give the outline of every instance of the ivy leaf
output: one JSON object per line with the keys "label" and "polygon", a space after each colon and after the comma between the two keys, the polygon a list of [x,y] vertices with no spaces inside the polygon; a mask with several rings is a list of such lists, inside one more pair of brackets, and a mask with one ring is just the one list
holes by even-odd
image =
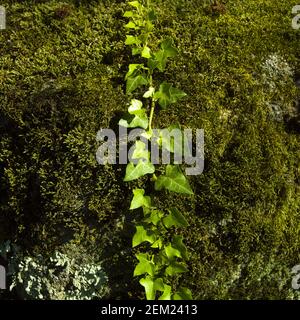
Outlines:
{"label": "ivy leaf", "polygon": [[148,118],[145,110],[140,110],[140,111],[136,113],[134,117],[129,120],[123,119],[122,118],[119,122],[119,125],[128,128],[133,128],[140,127],[144,129],[147,129],[148,127]]}
{"label": "ivy leaf", "polygon": [[132,247],[135,247],[144,242],[148,242],[151,244],[153,244],[156,240],[156,236],[154,232],[150,230],[146,230],[142,225],[138,225],[137,227],[136,225],[136,232],[133,237],[132,242]]}
{"label": "ivy leaf", "polygon": [[154,263],[148,260],[148,255],[144,253],[139,253],[141,254],[136,254],[136,258],[140,261],[139,262],[135,268],[134,272],[134,276],[138,276],[144,274],[149,274],[150,276],[154,276],[155,272],[155,267]]}
{"label": "ivy leaf", "polygon": [[165,273],[168,275],[173,276],[180,273],[184,273],[188,271],[188,270],[185,264],[183,263],[173,262],[166,268]]}
{"label": "ivy leaf", "polygon": [[132,45],[134,44],[139,45],[141,42],[138,37],[137,37],[130,35],[126,35],[125,45]]}
{"label": "ivy leaf", "polygon": [[151,58],[149,59],[148,60],[148,67],[152,70],[153,70],[158,67],[159,63],[156,59]]}
{"label": "ivy leaf", "polygon": [[176,56],[178,52],[176,48],[174,46],[173,48],[173,43],[172,39],[165,39],[161,44],[161,50],[154,54],[156,61],[158,61],[157,67],[160,71],[164,71],[165,67],[166,67],[167,59],[172,57]]}
{"label": "ivy leaf", "polygon": [[172,260],[177,257],[179,258],[188,259],[188,255],[186,246],[183,244],[183,240],[182,236],[174,236],[172,243],[167,246],[165,246],[165,252],[167,256],[170,260]]}
{"label": "ivy leaf", "polygon": [[154,98],[158,100],[161,107],[164,109],[169,105],[173,103],[175,103],[180,99],[186,96],[186,93],[179,89],[172,87],[172,85],[166,82],[163,82],[160,86],[159,91],[155,93]]}
{"label": "ivy leaf", "polygon": [[162,216],[163,218],[164,213],[158,210],[152,210],[151,212],[143,221],[147,223],[152,223],[153,225],[157,225],[161,220]]}
{"label": "ivy leaf", "polygon": [[149,87],[149,90],[146,92],[145,93],[143,96],[145,98],[149,98],[153,96],[155,92],[155,88],[153,87]]}
{"label": "ivy leaf", "polygon": [[163,247],[163,243],[161,238],[158,238],[151,246],[151,248],[157,248],[161,249]]}
{"label": "ivy leaf", "polygon": [[166,170],[166,175],[162,175],[158,177],[158,178],[155,182],[155,190],[159,191],[165,188],[166,189],[173,192],[187,194],[191,195],[194,193],[193,192],[186,178],[179,168],[178,166],[167,165]]}
{"label": "ivy leaf", "polygon": [[127,80],[134,72],[144,66],[142,65],[144,64],[130,64],[129,67],[129,69],[125,77],[125,80]]}
{"label": "ivy leaf", "polygon": [[181,288],[180,288],[178,292],[176,292],[173,296],[173,300],[193,300],[191,291],[187,288],[183,287]]}
{"label": "ivy leaf", "polygon": [[135,47],[133,48],[132,49],[132,55],[136,55],[141,53],[142,49],[139,47]]}
{"label": "ivy leaf", "polygon": [[159,300],[171,300],[171,286],[164,284],[164,291],[162,295],[157,299]]}
{"label": "ivy leaf", "polygon": [[136,24],[133,22],[132,21],[128,22],[125,26],[125,28],[132,29],[139,29],[138,25],[137,27]]}
{"label": "ivy leaf", "polygon": [[179,211],[177,208],[172,208],[169,210],[170,214],[168,216],[163,219],[163,222],[167,229],[173,226],[178,227],[187,227],[188,225],[188,223],[185,218]]}
{"label": "ivy leaf", "polygon": [[134,196],[131,202],[130,209],[131,210],[133,210],[141,207],[145,207],[150,208],[151,206],[151,200],[149,196],[144,196],[145,190],[141,189],[134,189],[133,192]]}
{"label": "ivy leaf", "polygon": [[129,114],[135,116],[129,120],[131,121],[124,119],[119,120],[119,125],[130,128],[140,127],[144,129],[147,129],[148,125],[148,117],[145,109],[141,109],[143,105],[141,101],[136,99],[131,99],[131,104],[128,109]]}
{"label": "ivy leaf", "polygon": [[142,53],[142,57],[149,59],[151,56],[151,51],[149,47],[147,46],[146,45],[143,49]]}
{"label": "ivy leaf", "polygon": [[139,9],[143,6],[137,1],[130,1],[132,2],[128,2],[128,4],[138,9]]}
{"label": "ivy leaf", "polygon": [[149,160],[150,155],[149,151],[146,150],[146,146],[144,142],[138,140],[138,141],[135,142],[135,147],[134,151],[132,155],[132,159],[143,159],[148,162]]}
{"label": "ivy leaf", "polygon": [[124,179],[125,183],[127,181],[131,181],[139,178],[147,174],[151,174],[155,172],[155,168],[153,164],[151,163],[144,162],[143,160],[140,160],[136,166],[132,163],[129,163],[126,168],[126,174]]}
{"label": "ivy leaf", "polygon": [[156,291],[164,291],[164,284],[162,279],[161,278],[153,279],[154,278],[147,276],[149,277],[143,278],[139,281],[140,283],[145,289],[146,296],[147,300],[154,300],[156,297]]}
{"label": "ivy leaf", "polygon": [[132,92],[140,86],[149,84],[148,83],[148,81],[144,75],[139,75],[135,77],[128,77],[126,86],[126,90],[127,94]]}
{"label": "ivy leaf", "polygon": [[123,17],[127,17],[128,18],[133,17],[134,13],[133,11],[125,11],[124,15],[123,16]]}

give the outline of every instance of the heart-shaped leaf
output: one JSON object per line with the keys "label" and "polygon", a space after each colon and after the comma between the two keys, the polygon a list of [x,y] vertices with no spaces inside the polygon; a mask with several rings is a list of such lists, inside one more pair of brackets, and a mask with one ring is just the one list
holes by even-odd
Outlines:
{"label": "heart-shaped leaf", "polygon": [[170,260],[174,260],[175,257],[179,258],[188,259],[188,255],[186,246],[183,244],[183,240],[182,236],[174,236],[172,243],[168,244],[170,245],[165,246],[165,252],[167,256]]}
{"label": "heart-shaped leaf", "polygon": [[158,90],[153,97],[159,101],[159,105],[164,109],[169,105],[173,103],[175,103],[180,99],[186,96],[186,93],[179,89],[172,87],[172,85],[166,82],[164,82],[160,85],[159,92]]}
{"label": "heart-shaped leaf", "polygon": [[151,51],[149,47],[147,46],[146,45],[143,49],[142,53],[142,57],[149,59],[151,56]]}
{"label": "heart-shaped leaf", "polygon": [[138,140],[138,141],[135,142],[135,147],[134,151],[132,155],[132,159],[144,160],[144,161],[148,162],[150,157],[150,153],[147,149],[146,151],[146,146],[144,142]]}
{"label": "heart-shaped leaf", "polygon": [[148,80],[147,80],[146,76],[142,75],[139,75],[135,77],[128,77],[127,79],[126,90],[127,94],[131,93],[139,87],[143,85],[147,85],[148,84]]}
{"label": "heart-shaped leaf", "polygon": [[126,168],[126,174],[124,180],[125,181],[131,181],[139,178],[147,174],[151,174],[155,172],[155,168],[153,164],[151,163],[144,162],[143,160],[140,160],[136,166],[132,163],[129,163]]}
{"label": "heart-shaped leaf", "polygon": [[163,218],[164,213],[158,210],[152,210],[143,221],[147,223],[152,223],[153,225],[157,225],[161,220],[162,216]]}
{"label": "heart-shaped leaf", "polygon": [[134,72],[140,70],[143,66],[143,64],[130,64],[129,67],[128,71],[125,77],[125,79],[129,79],[127,78],[134,74]]}
{"label": "heart-shaped leaf", "polygon": [[156,297],[156,291],[164,291],[164,284],[162,279],[161,278],[153,279],[154,278],[147,276],[149,277],[143,278],[140,281],[140,283],[143,287],[144,285],[147,300],[154,300]]}
{"label": "heart-shaped leaf", "polygon": [[156,240],[156,236],[154,232],[150,230],[146,230],[143,225],[139,225],[137,226],[136,227],[136,232],[133,237],[132,242],[132,246],[135,247],[144,242],[148,242],[151,244],[153,244]]}
{"label": "heart-shaped leaf", "polygon": [[172,39],[165,39],[161,44],[161,50],[154,54],[156,61],[158,61],[158,63],[156,67],[161,71],[164,71],[167,61],[168,58],[176,56],[177,52],[178,53],[177,49],[173,46],[173,42]]}
{"label": "heart-shaped leaf", "polygon": [[136,258],[140,261],[139,262],[135,268],[134,272],[134,276],[138,276],[144,274],[149,274],[150,276],[154,276],[155,270],[155,266],[153,262],[149,260],[148,259],[148,255],[144,253],[139,253],[141,254],[136,254]]}
{"label": "heart-shaped leaf", "polygon": [[148,129],[148,117],[145,109],[141,108],[143,106],[141,101],[136,99],[131,99],[131,104],[128,109],[129,114],[135,116],[130,119],[126,120],[127,119],[122,119],[119,121],[119,125],[120,125],[127,128],[133,128],[140,127],[144,129]]}
{"label": "heart-shaped leaf", "polygon": [[188,225],[188,223],[185,218],[179,211],[177,208],[172,208],[169,210],[170,214],[168,216],[163,219],[163,222],[167,229],[173,226],[178,227],[187,227]]}
{"label": "heart-shaped leaf", "polygon": [[149,196],[144,196],[145,190],[141,189],[134,189],[133,192],[134,196],[131,202],[130,209],[131,210],[133,210],[141,207],[145,207],[150,208],[151,206],[151,200]]}
{"label": "heart-shaped leaf", "polygon": [[171,300],[171,286],[164,284],[164,291],[162,295],[157,299],[159,300]]}
{"label": "heart-shaped leaf", "polygon": [[159,176],[155,183],[155,190],[161,190],[165,188],[166,189],[173,192],[187,194],[191,195],[194,193],[193,192],[186,178],[179,168],[178,166],[167,165],[166,171],[166,175],[163,175]]}
{"label": "heart-shaped leaf", "polygon": [[138,37],[137,37],[130,35],[126,35],[125,45],[139,45],[141,42]]}

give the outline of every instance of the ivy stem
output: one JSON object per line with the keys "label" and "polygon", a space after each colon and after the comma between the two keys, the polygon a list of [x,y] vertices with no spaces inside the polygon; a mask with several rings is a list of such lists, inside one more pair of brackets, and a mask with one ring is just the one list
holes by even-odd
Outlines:
{"label": "ivy stem", "polygon": [[[149,121],[149,132],[152,133],[152,124],[154,115],[155,107],[155,101],[153,97],[151,99],[151,107]],[[150,88],[154,86],[153,85],[152,73],[150,70],[149,79]]]}

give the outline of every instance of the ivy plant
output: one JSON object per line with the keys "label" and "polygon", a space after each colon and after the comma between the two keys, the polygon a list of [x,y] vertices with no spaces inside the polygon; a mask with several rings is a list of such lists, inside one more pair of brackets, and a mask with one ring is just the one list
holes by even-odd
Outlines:
{"label": "ivy plant", "polygon": [[[146,130],[144,134],[147,140],[157,139],[160,147],[174,152],[175,146],[171,147],[169,142],[161,134],[158,140],[153,133],[153,124],[156,108],[165,109],[185,97],[186,93],[167,82],[156,83],[153,76],[157,72],[164,72],[169,59],[175,57],[178,52],[174,45],[173,40],[169,38],[161,41],[159,48],[155,50],[150,41],[157,16],[150,1],[128,1],[130,9],[124,13],[124,17],[128,18],[129,22],[125,26],[127,32],[125,44],[131,47],[132,55],[136,57],[137,63],[130,64],[125,78],[127,94],[132,98],[128,110],[131,120],[120,119],[119,125],[129,128],[141,128]],[[188,223],[182,212],[174,207],[164,212],[157,208],[153,202],[151,196],[145,194],[145,189],[134,189],[130,210],[142,210],[144,216],[136,225],[136,231],[132,240],[132,247],[141,248],[140,252],[136,254],[137,264],[134,271],[134,276],[140,277],[139,283],[144,287],[147,300],[161,299],[159,300],[192,299],[191,291],[185,287],[173,288],[172,283],[172,278],[188,271],[186,262],[189,257],[187,249],[183,242],[183,237],[179,235],[172,236],[172,228],[188,227]],[[146,175],[152,175],[151,179],[154,183],[155,190],[162,190],[189,195],[194,194],[188,181],[178,165],[168,164],[164,174],[157,175],[155,166],[151,161],[150,153],[147,149],[144,141],[137,140],[134,145],[134,149],[131,159],[127,166],[124,181],[132,181]],[[133,94],[140,95],[140,99],[133,98]]]}

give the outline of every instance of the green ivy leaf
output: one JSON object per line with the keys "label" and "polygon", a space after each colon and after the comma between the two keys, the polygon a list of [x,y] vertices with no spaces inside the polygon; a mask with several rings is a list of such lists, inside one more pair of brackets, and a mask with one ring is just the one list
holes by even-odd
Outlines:
{"label": "green ivy leaf", "polygon": [[148,162],[149,162],[150,154],[150,152],[146,150],[146,146],[144,142],[138,140],[138,141],[135,142],[135,147],[134,151],[132,155],[132,159],[142,159]]}
{"label": "green ivy leaf", "polygon": [[125,11],[124,15],[122,16],[125,17],[130,18],[134,16],[134,12],[132,11]]}
{"label": "green ivy leaf", "polygon": [[183,240],[182,236],[174,236],[172,243],[168,244],[170,245],[165,246],[165,252],[167,256],[170,260],[172,260],[177,257],[179,258],[188,259],[188,255],[186,246],[183,244]]}
{"label": "green ivy leaf", "polygon": [[145,207],[150,208],[151,206],[151,200],[149,196],[144,196],[145,192],[145,190],[141,189],[134,189],[133,192],[134,196],[131,202],[130,209],[131,210],[133,210],[141,207]]}
{"label": "green ivy leaf", "polygon": [[129,22],[125,25],[125,28],[131,29],[135,29],[135,30],[140,28],[137,26],[136,25],[134,22],[131,21]]}
{"label": "green ivy leaf", "polygon": [[128,109],[129,114],[135,116],[129,120],[131,121],[125,119],[121,119],[119,122],[119,126],[120,125],[127,128],[133,128],[140,127],[144,129],[148,129],[148,117],[145,109],[142,108],[143,105],[141,101],[136,99],[131,99],[131,104]]}
{"label": "green ivy leaf", "polygon": [[185,264],[183,263],[173,262],[166,268],[165,272],[167,275],[174,276],[174,275],[187,272],[188,270]]}
{"label": "green ivy leaf", "polygon": [[153,87],[149,87],[148,91],[144,93],[146,94],[143,95],[144,98],[149,98],[153,96],[155,92],[155,88]]}
{"label": "green ivy leaf", "polygon": [[129,69],[125,77],[125,80],[129,79],[127,78],[134,74],[134,72],[138,70],[144,66],[143,64],[130,64],[129,67]]}
{"label": "green ivy leaf", "polygon": [[130,1],[132,2],[128,2],[128,4],[138,9],[139,9],[143,6],[137,1]]}
{"label": "green ivy leaf", "polygon": [[138,37],[137,37],[130,35],[126,35],[125,45],[139,45],[141,42]]}
{"label": "green ivy leaf", "polygon": [[139,281],[141,285],[145,288],[146,296],[147,300],[154,300],[156,297],[156,291],[164,291],[164,286],[165,286],[162,279],[161,278],[153,279],[154,278],[147,276],[149,277],[143,278]]}
{"label": "green ivy leaf", "polygon": [[163,82],[160,86],[159,91],[155,93],[154,98],[158,100],[161,107],[164,109],[169,105],[173,103],[175,103],[180,99],[186,96],[187,95],[183,91],[176,88],[172,87],[172,85],[166,82]]}
{"label": "green ivy leaf", "polygon": [[147,216],[144,220],[144,222],[149,223],[153,223],[151,224],[156,225],[162,220],[160,219],[164,216],[163,212],[162,212],[158,210],[152,210]]}
{"label": "green ivy leaf", "polygon": [[169,210],[170,214],[168,216],[163,219],[163,222],[167,229],[173,226],[178,227],[187,227],[188,225],[188,223],[185,218],[179,211],[177,208],[172,208]]}
{"label": "green ivy leaf", "polygon": [[126,168],[126,174],[124,179],[125,183],[127,181],[131,181],[139,178],[147,174],[151,174],[155,172],[155,168],[153,164],[151,163],[144,162],[143,160],[140,160],[136,166],[132,163],[129,163]]}
{"label": "green ivy leaf", "polygon": [[167,165],[166,170],[166,175],[162,175],[158,177],[158,178],[155,182],[155,190],[159,191],[165,188],[166,189],[173,192],[187,194],[191,195],[194,193],[193,192],[186,178],[179,168],[178,166]]}
{"label": "green ivy leaf", "polygon": [[171,286],[164,284],[164,291],[162,295],[157,299],[159,300],[171,300]]}
{"label": "green ivy leaf", "polygon": [[135,77],[128,77],[126,86],[126,90],[127,94],[132,92],[140,86],[149,84],[147,78],[143,75],[139,75]]}
{"label": "green ivy leaf", "polygon": [[161,50],[154,54],[156,61],[158,61],[157,67],[160,71],[164,71],[165,67],[166,67],[167,59],[172,57],[176,56],[178,52],[176,48],[174,46],[173,48],[173,43],[172,39],[165,39],[161,44]]}
{"label": "green ivy leaf", "polygon": [[156,236],[154,232],[150,230],[146,230],[143,225],[139,225],[137,226],[136,227],[136,232],[133,237],[132,242],[132,247],[135,247],[144,242],[148,242],[151,244],[153,244],[156,240]]}
{"label": "green ivy leaf", "polygon": [[187,288],[183,287],[181,288],[180,288],[178,292],[176,292],[173,296],[173,300],[193,300],[191,291]]}
{"label": "green ivy leaf", "polygon": [[144,46],[142,53],[142,57],[149,59],[151,56],[151,51],[149,47],[148,46]]}
{"label": "green ivy leaf", "polygon": [[155,272],[155,267],[154,263],[148,260],[148,255],[144,253],[139,253],[141,254],[136,254],[136,258],[140,261],[139,262],[135,268],[134,272],[134,276],[138,276],[144,274],[149,274],[150,276],[154,276]]}
{"label": "green ivy leaf", "polygon": [[136,55],[141,54],[142,50],[140,47],[135,47],[133,48],[132,49],[132,55]]}

